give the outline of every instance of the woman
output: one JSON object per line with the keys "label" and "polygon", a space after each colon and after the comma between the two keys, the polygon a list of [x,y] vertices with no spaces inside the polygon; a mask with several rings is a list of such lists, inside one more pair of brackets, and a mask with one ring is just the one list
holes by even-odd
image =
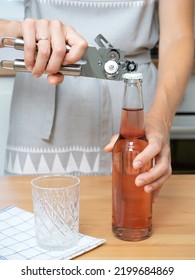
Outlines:
{"label": "woman", "polygon": [[[188,80],[190,76],[193,58],[193,0],[186,1],[180,0],[159,0],[159,28],[157,14],[155,12],[155,0],[119,1],[112,0],[86,1],[69,0],[59,1],[25,0],[25,11],[26,19],[22,22],[1,21],[0,30],[0,37],[23,37],[25,42],[24,56],[27,67],[33,74],[19,73],[16,77],[11,108],[10,129],[8,137],[6,173],[13,174],[33,174],[53,172],[72,172],[76,174],[109,174],[111,170],[111,153],[104,153],[111,151],[115,138],[106,146],[110,138],[119,131],[120,114],[123,91],[123,82],[109,81],[80,77],[66,77],[62,83],[64,77],[56,73],[62,64],[74,63],[83,57],[88,44],[95,45],[94,39],[100,32],[115,47],[126,51],[129,57],[139,64],[139,71],[143,73],[144,80],[143,89],[145,112],[145,129],[149,145],[134,161],[134,167],[138,168],[155,157],[155,165],[149,172],[139,175],[136,179],[137,186],[143,186],[146,192],[154,191],[154,201],[157,196],[161,186],[171,174],[169,136],[172,120],[183,95]],[[158,75],[149,55],[150,51],[159,40],[159,56]],[[35,61],[35,44],[38,40],[38,53]],[[65,44],[70,45],[71,49],[69,53],[65,53]],[[48,74],[47,81],[44,72]]]}

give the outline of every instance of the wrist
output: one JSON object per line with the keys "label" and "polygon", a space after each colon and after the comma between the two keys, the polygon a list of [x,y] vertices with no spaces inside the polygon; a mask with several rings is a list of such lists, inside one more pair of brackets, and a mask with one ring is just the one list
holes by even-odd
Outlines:
{"label": "wrist", "polygon": [[159,113],[152,112],[148,112],[145,117],[145,126],[149,132],[150,130],[150,126],[152,131],[153,130],[155,126],[156,133],[158,130],[161,134],[163,130],[164,135],[168,135],[170,131],[172,124],[172,119],[171,119],[166,116],[166,112],[164,115],[160,115]]}

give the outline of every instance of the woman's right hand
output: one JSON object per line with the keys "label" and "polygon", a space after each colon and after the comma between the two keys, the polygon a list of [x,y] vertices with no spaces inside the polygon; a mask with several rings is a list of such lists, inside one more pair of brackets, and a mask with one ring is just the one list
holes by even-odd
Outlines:
{"label": "woman's right hand", "polygon": [[[28,18],[19,24],[19,31],[17,35],[19,37],[23,37],[24,41],[24,56],[25,64],[28,70],[32,71],[32,75],[38,78],[44,73],[48,73],[48,82],[51,84],[58,84],[62,82],[64,77],[63,75],[58,73],[59,70],[62,64],[64,65],[69,64],[73,64],[80,60],[83,56],[86,50],[88,45],[85,39],[80,35],[76,31],[73,27],[64,24],[58,20],[49,20],[43,19],[37,20]],[[70,51],[66,54],[66,45],[71,46]],[[38,45],[38,50],[36,53],[36,41]]]}

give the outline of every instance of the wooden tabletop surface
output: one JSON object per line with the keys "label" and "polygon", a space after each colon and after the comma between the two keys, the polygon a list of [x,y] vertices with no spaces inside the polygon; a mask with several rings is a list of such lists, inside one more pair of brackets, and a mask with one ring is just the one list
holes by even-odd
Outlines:
{"label": "wooden tabletop surface", "polygon": [[[158,200],[153,206],[153,232],[151,238],[137,242],[122,241],[113,236],[111,229],[111,176],[94,176],[90,177],[84,176],[80,177],[81,181],[80,216],[80,232],[84,234],[106,239],[106,243],[76,258],[88,260],[93,259],[113,260],[120,259],[132,259],[136,260],[141,259],[146,260],[154,259],[161,260],[172,259],[176,260],[183,259],[188,259],[195,260],[195,175],[172,175],[172,177],[166,182],[161,191]],[[7,177],[1,176],[0,181],[1,194],[0,197],[0,209],[12,205],[31,211],[32,211],[32,206],[31,187],[30,182],[33,177],[27,176],[11,176]]]}

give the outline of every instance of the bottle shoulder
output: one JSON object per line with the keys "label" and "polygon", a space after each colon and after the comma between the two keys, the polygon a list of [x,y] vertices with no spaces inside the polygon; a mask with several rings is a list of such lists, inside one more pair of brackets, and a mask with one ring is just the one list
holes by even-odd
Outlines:
{"label": "bottle shoulder", "polygon": [[140,152],[144,150],[148,144],[148,142],[144,134],[142,137],[136,138],[137,137],[131,138],[125,138],[121,135],[120,134],[113,148],[113,152],[119,152],[127,150],[125,151],[136,151]]}

